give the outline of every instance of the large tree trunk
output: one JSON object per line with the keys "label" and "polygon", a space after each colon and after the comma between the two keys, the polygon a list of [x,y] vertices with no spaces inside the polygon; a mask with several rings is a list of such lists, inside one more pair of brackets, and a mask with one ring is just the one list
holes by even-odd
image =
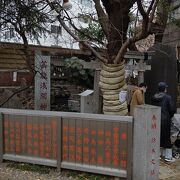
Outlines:
{"label": "large tree trunk", "polygon": [[107,36],[108,42],[107,48],[108,56],[108,63],[109,63],[113,64],[114,62],[113,61],[119,50],[124,42],[125,42],[128,28],[128,25],[130,21],[129,15],[130,7],[129,2],[126,0],[124,1],[110,1],[107,9],[110,23],[108,37]]}
{"label": "large tree trunk", "polygon": [[122,102],[119,101],[119,94],[122,90],[126,90],[127,88],[126,84],[125,83],[125,76],[124,63],[120,63],[122,64],[104,64],[102,65],[102,69],[100,75],[100,83],[99,83],[103,96],[103,112],[104,114],[115,115],[123,115],[123,116],[128,114],[127,105],[126,101]]}
{"label": "large tree trunk", "polygon": [[157,43],[161,43],[163,38],[164,33],[167,23],[169,13],[170,9],[170,5],[172,0],[166,0],[168,1],[160,0],[160,2],[157,8],[157,14],[156,21],[154,25],[152,30],[155,35],[155,42]]}
{"label": "large tree trunk", "polygon": [[128,25],[130,21],[129,14],[131,4],[126,0],[117,1],[113,0],[112,1],[108,1],[108,3],[106,7],[106,11],[107,11],[110,23],[108,37],[107,36],[108,43],[107,48],[108,60],[108,64],[103,64],[100,76],[100,83],[99,83],[103,96],[103,113],[105,114],[120,115],[127,115],[128,113],[126,100],[125,102],[120,102],[119,99],[119,95],[120,91],[125,90],[126,90],[125,75],[124,65],[124,61],[119,64],[114,64],[114,60],[118,53],[122,45],[125,41],[127,37],[126,38],[127,35]]}

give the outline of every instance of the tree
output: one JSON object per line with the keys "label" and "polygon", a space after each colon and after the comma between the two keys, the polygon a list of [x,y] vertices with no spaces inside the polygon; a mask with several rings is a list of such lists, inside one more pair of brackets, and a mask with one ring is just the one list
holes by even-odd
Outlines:
{"label": "tree", "polygon": [[[24,48],[22,50],[24,55],[23,56],[29,70],[33,77],[35,76],[37,72],[35,71],[33,63],[31,57],[29,49],[29,40],[36,40],[46,32],[47,32],[46,28],[47,22],[52,21],[50,18],[49,14],[49,10],[47,4],[42,0],[9,0],[0,0],[0,27],[1,33],[5,30],[13,30],[13,34],[15,31],[15,37],[16,35],[17,39],[22,41],[23,42],[23,46]],[[0,106],[4,105],[7,101],[8,101],[16,94],[28,89],[30,87],[31,83],[34,83],[34,78],[32,79],[32,80],[27,87],[25,87],[16,91],[9,97],[3,102],[1,102]]]}
{"label": "tree", "polygon": [[44,34],[47,30],[46,25],[49,20],[50,22],[49,12],[47,4],[42,0],[37,1],[37,0],[6,0],[0,0],[0,27],[1,31],[9,29],[13,30],[17,33],[17,37],[23,42],[24,47],[23,51],[25,55],[25,59],[27,66],[31,72],[35,72],[33,66],[30,64],[32,63],[28,51],[29,40],[34,40],[34,39],[38,41],[38,38]]}
{"label": "tree", "polygon": [[[54,10],[59,14],[57,17],[60,23],[65,30],[76,40],[80,42],[92,51],[97,58],[103,63],[101,72],[100,81],[100,85],[103,95],[103,110],[105,114],[116,114],[127,115],[127,106],[126,102],[119,102],[119,92],[126,89],[125,79],[124,60],[124,56],[127,50],[132,45],[139,40],[143,39],[153,32],[152,29],[154,23],[154,19],[156,12],[158,6],[159,0],[152,0],[148,1],[136,0],[93,0],[97,14],[99,22],[104,33],[106,37],[107,43],[105,46],[103,54],[98,53],[90,44],[88,41],[82,41],[69,29],[64,20],[69,20],[70,24],[77,30],[78,28],[73,24],[72,20],[67,12],[63,8],[58,1],[52,1],[46,0],[50,7]],[[130,10],[134,7],[132,6],[136,6],[141,16],[141,25],[140,30],[131,37],[127,37],[128,29],[130,22]]]}
{"label": "tree", "polygon": [[[22,39],[24,44],[24,52],[26,56],[26,61],[30,69],[34,72],[34,69],[31,65],[30,57],[28,53],[28,36],[37,39],[41,36],[46,29],[46,25],[47,21],[52,20],[48,14],[49,11],[56,11],[58,20],[62,27],[77,41],[78,41],[91,50],[96,57],[102,62],[102,69],[100,79],[100,86],[103,93],[104,105],[103,109],[106,114],[119,114],[123,115],[127,114],[127,106],[126,102],[119,102],[119,92],[126,89],[124,63],[124,56],[126,52],[136,42],[147,37],[150,34],[154,32],[156,22],[158,22],[156,13],[160,2],[167,2],[168,6],[171,0],[104,0],[93,0],[97,14],[97,18],[93,21],[98,21],[100,24],[106,40],[101,40],[96,38],[92,38],[93,41],[97,40],[97,43],[101,43],[101,49],[103,46],[103,53],[98,51],[92,45],[90,38],[86,40],[82,40],[76,35],[75,31],[82,32],[81,29],[76,26],[68,12],[64,8],[68,0],[64,0],[62,5],[61,0],[31,0],[27,1],[15,0],[1,0],[0,9],[0,16],[1,20],[0,25],[1,29],[5,27],[8,28],[10,24],[12,26]],[[132,9],[140,14],[141,25],[138,26],[138,30],[129,37],[128,38],[128,33],[130,22],[130,17]],[[73,29],[73,31],[66,22],[67,20]],[[160,14],[164,14],[164,11],[159,10]],[[163,27],[164,29],[164,22]]]}

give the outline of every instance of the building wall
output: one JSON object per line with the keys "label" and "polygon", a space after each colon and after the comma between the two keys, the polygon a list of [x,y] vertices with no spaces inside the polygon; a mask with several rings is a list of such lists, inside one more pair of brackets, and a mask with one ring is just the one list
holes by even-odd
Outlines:
{"label": "building wall", "polygon": [[156,49],[156,51],[152,58],[152,59],[147,61],[148,64],[151,65],[151,70],[145,72],[145,82],[147,83],[148,89],[147,87],[146,98],[146,102],[147,104],[151,104],[152,97],[158,90],[158,83],[163,81],[167,83],[168,85],[168,90],[167,88],[168,94],[170,94],[172,96],[173,100],[175,103],[176,105],[177,93],[177,62],[175,50],[174,48],[168,45],[163,45],[157,44],[159,45],[154,45],[151,50]]}
{"label": "building wall", "polygon": [[0,87],[5,86],[20,86],[21,82],[21,79],[24,78],[25,78],[27,82],[32,82],[32,77],[30,73],[28,72],[22,72],[12,71],[10,72],[0,72]]}

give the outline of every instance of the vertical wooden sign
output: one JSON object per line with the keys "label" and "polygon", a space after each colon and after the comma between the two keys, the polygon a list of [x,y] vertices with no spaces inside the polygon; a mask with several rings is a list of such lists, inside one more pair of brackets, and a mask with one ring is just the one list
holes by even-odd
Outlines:
{"label": "vertical wooden sign", "polygon": [[35,69],[37,72],[35,78],[35,109],[40,110],[50,110],[50,56],[43,56],[37,53],[36,52],[35,59]]}
{"label": "vertical wooden sign", "polygon": [[159,107],[146,105],[144,106],[138,106],[135,108],[134,121],[134,126],[133,157],[133,180],[158,180],[159,178],[159,162],[160,140],[160,125],[161,111]]}
{"label": "vertical wooden sign", "polygon": [[3,136],[3,117],[1,113],[0,115],[0,141],[1,139],[0,144],[0,163],[2,163],[3,159],[3,140],[2,142]]}

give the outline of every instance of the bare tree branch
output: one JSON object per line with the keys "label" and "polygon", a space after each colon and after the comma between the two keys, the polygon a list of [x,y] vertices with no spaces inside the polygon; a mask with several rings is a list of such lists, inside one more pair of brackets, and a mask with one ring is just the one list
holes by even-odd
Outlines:
{"label": "bare tree branch", "polygon": [[83,41],[79,40],[79,39],[67,26],[61,18],[59,15],[58,17],[57,17],[61,25],[74,39],[84,45],[89,49],[90,49],[95,56],[102,61],[102,62],[107,63],[107,59],[103,58],[92,46],[91,48],[91,44],[90,46],[86,41]]}
{"label": "bare tree branch", "polygon": [[148,9],[149,13],[151,12],[150,18],[148,15],[145,11],[142,5],[141,0],[137,0],[138,8],[140,12],[143,17],[142,28],[140,33],[131,38],[126,40],[121,47],[114,61],[115,64],[117,64],[121,61],[123,60],[124,54],[125,54],[127,49],[131,44],[136,42],[147,37],[151,32],[151,29],[152,23],[157,5],[159,0],[152,0],[152,1]]}
{"label": "bare tree branch", "polygon": [[141,0],[137,0],[136,2],[137,2],[138,9],[141,14],[143,18],[143,19],[147,19],[148,17],[148,16],[143,7]]}
{"label": "bare tree branch", "polygon": [[152,7],[152,11],[149,18],[149,22],[152,23],[155,13],[159,0],[155,0],[155,1]]}
{"label": "bare tree branch", "polygon": [[89,35],[86,33],[86,34],[76,27],[72,21],[69,15],[66,11],[66,10],[63,11],[66,13],[67,17],[66,17],[68,21],[69,21],[71,26],[78,32],[82,34],[88,38],[89,39],[93,41],[95,41],[104,46],[105,46],[105,44],[97,38],[94,38]]}
{"label": "bare tree branch", "polygon": [[57,17],[58,20],[61,25],[74,39],[82,44],[92,51],[93,54],[100,60],[105,63],[107,63],[107,59],[106,59],[99,54],[93,47],[90,47],[92,46],[88,44],[87,41],[81,41],[70,29],[64,22],[65,21],[61,18],[60,14],[61,16],[61,11],[64,9],[60,9],[60,10],[52,3],[48,0],[46,0],[46,1],[51,8],[51,9],[56,11],[59,15]]}
{"label": "bare tree branch", "polygon": [[33,77],[29,84],[31,85],[29,85],[19,89],[16,91],[6,99],[5,100],[5,101],[0,104],[0,108],[1,107],[6,103],[13,97],[17,94],[24,91],[28,89],[34,84],[34,80],[37,73],[38,73],[42,76],[44,75],[39,71],[37,70],[36,72],[34,69],[35,74],[34,72]]}
{"label": "bare tree branch", "polygon": [[148,16],[150,12],[152,10],[152,6],[153,6],[155,0],[152,0],[150,5],[147,11]]}
{"label": "bare tree branch", "polygon": [[30,88],[31,85],[27,86],[22,89],[20,89],[16,91],[3,102],[0,104],[0,108],[1,107],[6,103],[14,96],[17,94]]}
{"label": "bare tree branch", "polygon": [[97,13],[99,22],[101,25],[104,32],[107,38],[109,31],[109,22],[107,14],[105,13],[100,3],[100,0],[93,0],[95,4],[95,6]]}

